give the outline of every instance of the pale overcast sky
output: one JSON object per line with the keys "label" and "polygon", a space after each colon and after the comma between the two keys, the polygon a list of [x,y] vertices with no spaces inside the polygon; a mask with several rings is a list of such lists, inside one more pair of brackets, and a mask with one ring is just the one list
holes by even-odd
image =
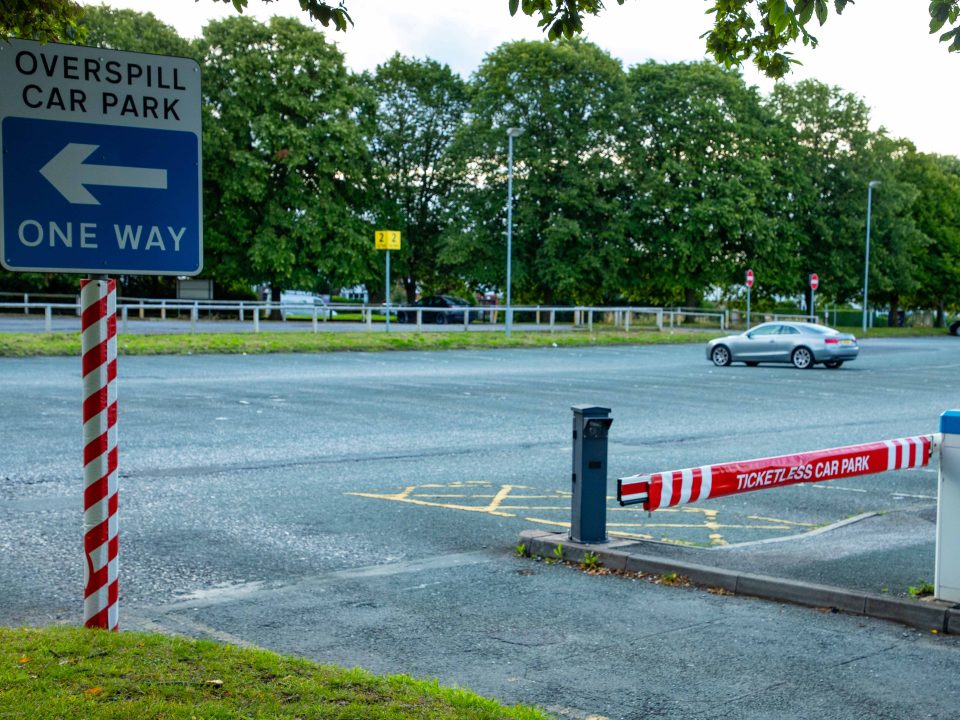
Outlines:
{"label": "pale overcast sky", "polygon": [[[960,69],[960,53],[949,53],[928,30],[928,0],[866,0],[848,7],[842,16],[832,14],[825,27],[815,29],[821,45],[815,50],[795,47],[795,57],[805,63],[795,69],[788,82],[810,77],[861,96],[870,108],[874,127],[883,125],[892,136],[910,138],[921,151],[960,156],[960,98],[955,91]],[[395,52],[412,57],[436,59],[468,78],[489,51],[506,41],[544,37],[531,17],[509,15],[507,0],[348,0],[347,4],[355,25],[345,33],[326,31],[345,54],[347,66],[357,71],[372,69]],[[623,62],[625,68],[650,59],[662,62],[703,60],[704,44],[699,37],[711,25],[705,0],[628,0],[623,7],[610,0],[600,17],[585,20],[586,37]],[[106,4],[151,13],[186,37],[197,37],[206,23],[235,13],[232,4],[211,0],[115,0]],[[247,13],[263,21],[277,13],[308,21],[296,0],[250,0]],[[743,70],[747,81],[767,92],[773,85],[747,65]]]}

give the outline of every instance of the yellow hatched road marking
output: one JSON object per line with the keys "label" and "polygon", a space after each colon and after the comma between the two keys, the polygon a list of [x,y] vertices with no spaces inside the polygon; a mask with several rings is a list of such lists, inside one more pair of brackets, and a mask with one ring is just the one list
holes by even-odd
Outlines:
{"label": "yellow hatched road marking", "polygon": [[486,509],[485,511],[494,514],[497,509],[506,497],[509,495],[513,488],[511,485],[504,485],[499,492],[495,495],[493,499]]}
{"label": "yellow hatched road marking", "polygon": [[[553,493],[540,494],[529,487],[472,480],[447,483],[428,483],[420,485],[410,485],[395,493],[348,492],[347,495],[504,517],[517,517],[524,512],[537,511],[569,512],[571,493],[558,490]],[[645,530],[662,529],[707,530],[710,545],[723,545],[728,544],[719,530],[746,530],[787,531],[799,527],[816,527],[815,523],[805,523],[761,516],[747,516],[758,524],[724,523],[718,520],[718,509],[684,506],[657,510],[657,518],[665,522],[651,522],[652,514],[642,515],[645,511],[639,506],[626,507],[608,506],[611,512],[620,513],[617,517],[625,522],[608,522],[611,536],[639,539],[655,539]],[[570,522],[525,516],[524,521],[553,527],[570,528]],[[557,504],[532,505],[516,504],[525,500],[556,500]],[[700,516],[700,522],[682,520],[680,514]],[[686,543],[684,541],[664,537],[659,539],[668,542]],[[637,519],[628,522],[622,512],[626,512]],[[612,496],[608,496],[609,502],[616,499]]]}

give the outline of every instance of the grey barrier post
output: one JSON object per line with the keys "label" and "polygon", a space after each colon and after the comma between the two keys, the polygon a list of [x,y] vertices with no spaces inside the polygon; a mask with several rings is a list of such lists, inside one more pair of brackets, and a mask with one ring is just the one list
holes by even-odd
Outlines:
{"label": "grey barrier post", "polygon": [[588,405],[572,406],[573,421],[572,506],[570,540],[581,543],[607,543],[606,522],[608,432],[613,420],[609,416],[611,409]]}
{"label": "grey barrier post", "polygon": [[960,516],[960,409],[943,412],[940,418],[940,430],[942,434],[942,443],[940,453],[936,533],[935,598],[955,603],[960,602],[960,524],[958,520]]}

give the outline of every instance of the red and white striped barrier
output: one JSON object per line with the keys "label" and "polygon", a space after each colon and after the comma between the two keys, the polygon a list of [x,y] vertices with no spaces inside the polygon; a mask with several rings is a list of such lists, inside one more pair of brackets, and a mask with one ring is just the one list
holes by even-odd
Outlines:
{"label": "red and white striped barrier", "polygon": [[933,450],[940,445],[942,435],[932,434],[767,458],[632,476],[618,480],[618,499],[621,505],[642,504],[647,511],[751,491],[800,483],[815,482],[929,465]]}
{"label": "red and white striped barrier", "polygon": [[116,308],[116,286],[114,280],[81,280],[81,339],[83,390],[84,519],[84,625],[90,628],[118,629],[119,604],[118,515],[117,370]]}

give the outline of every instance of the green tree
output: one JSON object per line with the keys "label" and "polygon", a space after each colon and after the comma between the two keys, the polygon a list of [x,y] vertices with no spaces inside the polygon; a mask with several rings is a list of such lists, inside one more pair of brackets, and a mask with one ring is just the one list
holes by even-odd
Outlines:
{"label": "green tree", "polygon": [[914,292],[919,285],[913,260],[926,241],[909,214],[917,189],[898,179],[898,167],[907,149],[902,141],[890,140],[883,129],[875,132],[869,128],[869,111],[862,98],[808,79],[792,86],[783,84],[776,86],[770,105],[779,118],[793,129],[795,144],[786,159],[796,168],[791,189],[790,220],[800,240],[801,277],[797,279],[797,288],[803,287],[809,301],[806,274],[816,272],[822,280],[817,296],[840,303],[862,299],[863,286],[866,198],[868,182],[880,181],[882,190],[874,193],[869,289],[869,299],[876,304],[889,305],[895,314],[900,298]]}
{"label": "green tree", "polygon": [[113,9],[106,5],[86,7],[80,23],[86,35],[85,44],[98,47],[171,56],[192,57],[195,53],[190,42],[180,36],[174,28],[162,22],[151,13],[141,13],[126,9]]}
{"label": "green tree", "polygon": [[204,155],[205,263],[221,286],[238,289],[269,282],[275,298],[282,289],[334,289],[370,275],[373,262],[372,228],[361,218],[367,197],[368,155],[356,116],[359,97],[355,81],[344,68],[342,54],[320,34],[291,19],[275,18],[267,25],[239,17],[209,24],[199,45],[204,67]]}
{"label": "green tree", "polygon": [[[919,195],[918,187],[904,178],[903,166],[906,156],[914,150],[912,144],[903,140],[891,140],[882,135],[871,145],[870,174],[882,183],[873,193],[872,220],[869,299],[874,305],[886,306],[889,310],[888,323],[895,326],[902,302],[915,296],[921,287],[921,259],[927,252],[931,240],[917,228],[912,209]],[[861,204],[865,200],[866,188],[865,184],[860,191]],[[865,217],[860,223],[865,235]]]}
{"label": "green tree", "polygon": [[738,74],[707,63],[661,65],[649,62],[630,69],[629,78],[632,102],[624,162],[629,174],[629,196],[631,248],[628,279],[631,299],[696,306],[706,290],[742,281],[744,270],[750,265],[764,280],[764,288],[775,285],[774,277],[788,250],[776,235],[771,213],[773,168],[770,161],[772,116],[765,112],[755,88],[748,88]]}
{"label": "green tree", "polygon": [[474,76],[471,120],[459,133],[454,149],[465,178],[454,209],[443,258],[477,286],[505,288],[507,127],[519,127],[525,131],[514,143],[514,195],[512,273],[513,296],[521,302],[559,302],[596,303],[618,297],[618,266],[624,256],[624,215],[621,202],[623,175],[620,151],[627,88],[621,64],[591,43],[576,40],[555,42],[516,42],[502,45],[488,56]]}
{"label": "green tree", "polygon": [[413,60],[396,55],[364,78],[375,97],[367,119],[371,126],[371,150],[375,163],[377,185],[382,199],[373,212],[378,228],[401,230],[403,242],[401,251],[393,253],[393,265],[404,286],[407,302],[413,302],[421,285],[436,291],[443,283],[437,262],[443,225],[442,210],[454,186],[456,169],[449,156],[448,148],[465,115],[468,106],[467,85],[449,67],[430,60]]}
{"label": "green tree", "polygon": [[5,0],[0,7],[0,40],[10,36],[39,40],[43,42],[57,41],[62,42],[84,42],[83,29],[78,24],[85,9],[73,0]]}
{"label": "green tree", "polygon": [[780,217],[791,236],[796,238],[797,274],[793,281],[792,292],[787,286],[780,289],[786,294],[809,293],[806,280],[807,274],[816,273],[822,278],[818,294],[824,301],[843,302],[854,299],[862,292],[863,236],[866,186],[872,178],[868,157],[876,136],[869,128],[869,110],[863,101],[854,95],[816,81],[806,80],[794,85],[778,84],[770,99],[770,107],[781,122],[791,129],[793,142],[782,159],[796,170],[791,177],[792,185],[782,188],[789,201]]}
{"label": "green tree", "polygon": [[947,309],[960,309],[960,194],[960,160],[954,157],[924,154],[911,151],[905,155],[899,169],[899,178],[915,187],[918,191],[910,210],[918,230],[930,241],[913,261],[917,269],[919,287],[911,299],[914,306],[937,309],[936,325],[943,328]]}

